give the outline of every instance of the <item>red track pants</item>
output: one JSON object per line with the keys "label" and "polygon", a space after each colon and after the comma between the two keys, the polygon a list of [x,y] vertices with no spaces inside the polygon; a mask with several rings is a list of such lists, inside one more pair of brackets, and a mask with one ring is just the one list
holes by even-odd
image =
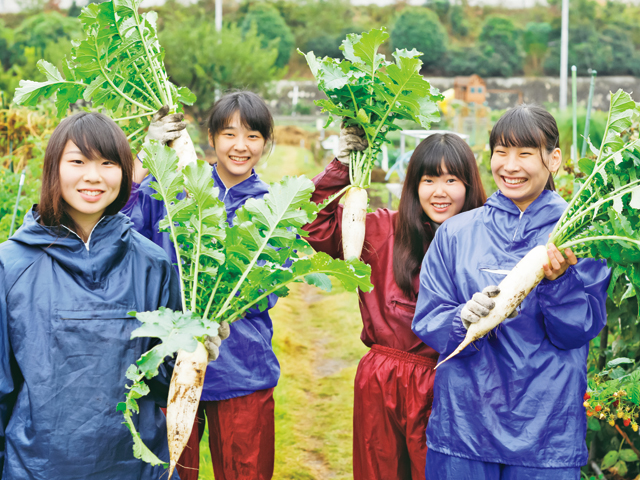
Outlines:
{"label": "red track pants", "polygon": [[177,467],[181,480],[197,480],[199,471],[199,443],[204,433],[205,415],[209,426],[209,443],[214,473],[216,480],[269,480],[273,477],[275,440],[274,423],[274,409],[273,388],[259,391],[248,395],[220,401],[200,401],[197,418],[190,438]]}
{"label": "red track pants", "polygon": [[353,470],[354,480],[424,480],[427,448],[426,443],[426,428],[432,405],[436,360],[373,344],[372,349],[360,361],[355,380],[354,405]]}

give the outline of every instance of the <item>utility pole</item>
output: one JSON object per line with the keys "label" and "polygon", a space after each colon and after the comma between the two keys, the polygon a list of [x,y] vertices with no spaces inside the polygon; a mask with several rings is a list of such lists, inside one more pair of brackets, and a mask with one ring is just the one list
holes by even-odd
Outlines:
{"label": "utility pole", "polygon": [[223,15],[222,10],[222,0],[215,0],[215,28],[218,33],[222,30],[222,19]]}
{"label": "utility pole", "polygon": [[560,76],[559,99],[559,107],[561,111],[566,110],[567,104],[568,65],[569,28],[569,0],[562,0],[562,12],[561,35]]}

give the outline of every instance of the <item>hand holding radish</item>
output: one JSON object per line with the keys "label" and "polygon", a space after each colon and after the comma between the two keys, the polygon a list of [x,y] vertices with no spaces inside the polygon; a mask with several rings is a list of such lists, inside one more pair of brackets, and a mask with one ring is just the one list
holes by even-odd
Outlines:
{"label": "hand holding radish", "polygon": [[[493,285],[484,288],[482,292],[475,293],[472,298],[466,303],[461,312],[461,317],[463,325],[467,330],[471,324],[479,322],[481,317],[486,317],[495,306],[495,301],[491,299],[500,293],[500,287]],[[517,310],[515,308],[507,318],[514,318],[517,314]]]}
{"label": "hand holding radish", "polygon": [[181,113],[168,114],[170,107],[166,104],[154,114],[154,115],[149,126],[146,141],[153,140],[158,141],[161,145],[165,145],[181,136],[182,132],[186,127],[186,123],[183,121],[185,116]]}
{"label": "hand holding radish", "polygon": [[230,334],[230,326],[227,321],[222,321],[218,331],[218,335],[214,336],[205,335],[204,340],[204,345],[207,351],[208,355],[208,360],[209,362],[217,360],[219,356],[219,348],[221,345],[222,341],[228,338]]}
{"label": "hand holding radish", "polygon": [[350,155],[352,151],[363,151],[367,149],[368,145],[364,130],[359,126],[349,126],[347,127],[342,127],[340,131],[338,150],[336,157],[343,165],[350,165]]}
{"label": "hand holding radish", "polygon": [[564,252],[566,259],[554,244],[550,244],[547,251],[549,258],[549,262],[543,265],[544,274],[546,279],[552,281],[556,279],[565,273],[569,266],[577,264],[577,258],[570,248],[566,248]]}

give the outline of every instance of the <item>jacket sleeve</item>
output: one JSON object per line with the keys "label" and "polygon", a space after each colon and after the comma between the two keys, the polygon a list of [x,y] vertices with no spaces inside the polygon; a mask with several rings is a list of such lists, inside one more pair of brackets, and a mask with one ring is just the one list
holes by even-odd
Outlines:
{"label": "jacket sleeve", "polygon": [[[315,250],[324,252],[334,258],[342,258],[341,229],[343,207],[339,203],[339,197],[319,212],[316,219],[311,223],[302,228],[310,234],[305,239]],[[335,159],[322,172],[313,179],[315,190],[312,195],[311,199],[314,203],[319,204],[338,192],[350,183],[349,174],[349,168]]]}
{"label": "jacket sleeve", "polygon": [[0,478],[2,478],[2,474],[5,458],[5,432],[11,416],[22,379],[21,375],[13,354],[9,339],[8,328],[8,315],[6,302],[5,279],[4,271],[0,265],[0,438]]}
{"label": "jacket sleeve", "polygon": [[122,208],[121,212],[131,218],[131,215],[136,204],[137,204],[140,192],[140,184],[136,183],[137,182],[132,182],[132,186],[130,196],[127,202],[123,208]]}
{"label": "jacket sleeve", "polygon": [[[339,196],[318,213],[316,220],[302,228],[310,234],[304,239],[317,251],[325,252],[334,258],[343,259],[342,242],[342,223],[343,205],[339,205]],[[372,263],[380,246],[387,242],[394,229],[393,212],[383,208],[366,214],[366,223],[365,236],[361,259],[366,263]],[[325,168],[325,170],[313,179],[316,188],[310,199],[318,205],[350,184],[349,177],[349,168],[335,159]]]}
{"label": "jacket sleeve", "polygon": [[[455,255],[453,251],[448,251],[446,246],[451,244],[453,239],[449,239],[443,226],[436,233],[434,240],[429,247],[420,269],[420,288],[414,318],[412,324],[412,330],[422,341],[444,356],[451,354],[464,339],[467,331],[463,326],[460,314],[464,304],[458,301],[459,295],[453,276],[454,271],[451,262]],[[465,348],[458,356],[468,356],[476,353],[486,340],[482,338]]]}
{"label": "jacket sleeve", "polygon": [[610,276],[610,270],[603,261],[598,261],[591,259],[581,259],[577,265],[569,268],[564,275],[553,281],[543,279],[537,289],[538,298],[544,318],[545,327],[552,344],[561,349],[570,349],[579,348],[587,344],[591,339],[595,338],[606,324],[606,302],[607,292]]}

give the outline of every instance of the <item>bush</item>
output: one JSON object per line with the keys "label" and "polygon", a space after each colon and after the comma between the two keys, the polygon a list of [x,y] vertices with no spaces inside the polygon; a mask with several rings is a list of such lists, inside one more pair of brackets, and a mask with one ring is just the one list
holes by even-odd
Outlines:
{"label": "bush", "polygon": [[248,32],[254,24],[258,35],[262,36],[262,48],[273,48],[273,40],[278,40],[277,48],[278,54],[276,62],[276,66],[281,68],[287,65],[294,46],[294,39],[293,34],[276,8],[268,3],[256,3],[250,7],[246,16],[245,16],[241,26],[243,32]]}
{"label": "bush", "polygon": [[281,71],[275,66],[278,53],[275,44],[277,40],[263,47],[263,38],[258,36],[255,25],[243,33],[237,25],[225,24],[221,32],[216,32],[212,21],[196,12],[195,16],[174,17],[173,21],[165,23],[165,29],[159,32],[160,44],[165,48],[165,64],[170,77],[177,84],[188,87],[197,95],[198,101],[191,110],[199,117],[215,102],[216,89],[222,92],[238,88],[248,89],[265,94],[270,82],[280,77]]}
{"label": "bush", "polygon": [[347,34],[352,33],[356,33],[357,29],[353,28],[347,28],[337,35],[332,35],[326,34],[311,38],[306,43],[305,51],[313,51],[317,57],[324,57],[326,56],[334,58],[340,58],[342,55],[340,48],[342,42],[346,37]]}
{"label": "bush", "polygon": [[426,8],[406,8],[397,19],[391,32],[391,37],[392,47],[402,49],[406,48],[410,50],[414,48],[423,53],[421,59],[426,67],[435,66],[443,57],[445,53],[448,40],[447,34],[437,15],[433,11]]}
{"label": "bush", "polygon": [[467,20],[465,14],[464,9],[461,5],[456,5],[451,7],[449,19],[452,31],[455,35],[463,37],[467,36],[469,32],[469,24]]}
{"label": "bush", "polygon": [[449,0],[428,0],[425,4],[426,7],[432,10],[437,14],[441,21],[446,21],[449,12],[451,7]]}
{"label": "bush", "polygon": [[507,77],[521,73],[523,64],[524,56],[522,51],[520,33],[516,28],[511,19],[499,16],[489,16],[484,23],[479,39],[479,46],[482,51],[488,72],[487,74],[491,76],[502,76]]}
{"label": "bush", "polygon": [[535,73],[540,73],[545,56],[548,50],[549,39],[552,29],[550,24],[545,22],[538,23],[534,22],[530,22],[526,26],[524,34],[524,48],[528,55],[531,61],[531,65]]}

